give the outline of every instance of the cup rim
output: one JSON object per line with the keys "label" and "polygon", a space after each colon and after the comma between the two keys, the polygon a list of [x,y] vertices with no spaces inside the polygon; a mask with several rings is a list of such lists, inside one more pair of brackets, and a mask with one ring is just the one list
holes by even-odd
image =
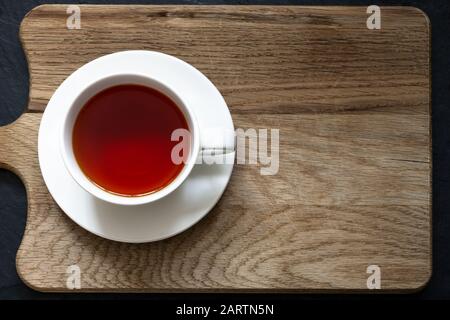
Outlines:
{"label": "cup rim", "polygon": [[[81,187],[93,196],[99,199],[113,204],[122,205],[140,205],[150,203],[158,200],[166,196],[174,191],[187,179],[193,168],[200,148],[198,123],[194,113],[182,97],[178,94],[168,85],[146,74],[134,73],[123,73],[121,72],[102,77],[91,82],[86,85],[77,93],[68,104],[63,115],[63,119],[60,132],[60,153],[63,159],[63,163],[71,176]],[[134,84],[146,86],[159,91],[166,95],[175,102],[177,106],[182,112],[187,121],[191,135],[191,147],[188,161],[185,162],[182,170],[170,183],[161,189],[144,195],[131,196],[117,194],[108,191],[99,186],[86,176],[80,167],[74,156],[72,145],[72,138],[73,124],[69,123],[71,120],[75,121],[80,111],[88,100],[100,92],[106,89],[121,84]],[[125,81],[107,85],[97,90],[93,90],[93,94],[88,94],[95,86],[115,78],[131,78],[143,80],[143,82],[133,81]],[[71,119],[71,113],[75,107],[79,108]],[[70,139],[66,136],[68,132]]]}

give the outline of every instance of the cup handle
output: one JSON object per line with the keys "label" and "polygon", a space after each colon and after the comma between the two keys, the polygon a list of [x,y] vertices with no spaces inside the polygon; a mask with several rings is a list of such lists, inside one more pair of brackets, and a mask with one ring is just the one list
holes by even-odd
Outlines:
{"label": "cup handle", "polygon": [[197,163],[200,163],[204,156],[210,156],[223,155],[231,153],[235,151],[235,136],[234,131],[230,132],[228,130],[216,128],[203,129],[200,135],[200,149],[196,164]]}

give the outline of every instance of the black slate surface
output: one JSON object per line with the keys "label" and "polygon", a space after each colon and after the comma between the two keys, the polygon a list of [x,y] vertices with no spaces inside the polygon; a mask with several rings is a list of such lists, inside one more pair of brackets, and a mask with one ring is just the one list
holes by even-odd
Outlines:
{"label": "black slate surface", "polygon": [[429,283],[421,292],[404,295],[309,295],[293,294],[285,295],[261,294],[257,295],[231,294],[68,294],[49,294],[33,291],[22,283],[15,270],[15,256],[22,237],[26,218],[26,192],[20,179],[12,173],[0,168],[0,299],[148,299],[158,301],[213,302],[226,300],[230,302],[255,301],[261,303],[282,302],[294,302],[300,300],[323,299],[328,300],[336,298],[352,300],[357,299],[427,299],[431,298],[450,299],[450,128],[449,74],[450,70],[450,4],[447,0],[437,1],[281,1],[153,1],[44,1],[0,0],[0,125],[11,123],[20,116],[28,102],[29,78],[26,60],[18,38],[19,25],[25,14],[35,6],[45,3],[136,4],[247,4],[314,5],[411,5],[420,8],[429,16],[432,27],[432,95],[433,165],[433,275]]}

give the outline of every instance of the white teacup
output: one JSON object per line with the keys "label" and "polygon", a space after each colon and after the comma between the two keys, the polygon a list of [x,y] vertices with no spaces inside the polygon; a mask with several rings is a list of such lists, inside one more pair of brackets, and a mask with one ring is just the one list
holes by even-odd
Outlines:
{"label": "white teacup", "polygon": [[[127,74],[120,73],[107,76],[86,86],[82,91],[78,93],[76,98],[70,106],[66,110],[62,119],[63,123],[60,135],[60,149],[63,160],[68,171],[76,182],[89,193],[97,198],[114,204],[123,205],[139,205],[156,201],[168,195],[180,186],[188,177],[197,161],[198,157],[205,150],[216,150],[216,154],[221,152],[226,153],[234,150],[234,141],[230,142],[226,145],[211,145],[211,137],[206,136],[206,131],[202,137],[197,119],[192,111],[192,107],[187,104],[184,99],[165,84],[146,75],[138,74]],[[184,166],[181,171],[175,179],[163,188],[154,192],[143,195],[135,196],[128,196],[116,194],[108,191],[100,187],[91,181],[84,173],[79,166],[74,154],[72,144],[72,137],[73,127],[78,114],[88,100],[104,89],[121,84],[134,84],[143,85],[157,90],[163,93],[174,101],[182,112],[186,120],[190,134],[190,149],[188,155],[188,159],[184,162]]]}

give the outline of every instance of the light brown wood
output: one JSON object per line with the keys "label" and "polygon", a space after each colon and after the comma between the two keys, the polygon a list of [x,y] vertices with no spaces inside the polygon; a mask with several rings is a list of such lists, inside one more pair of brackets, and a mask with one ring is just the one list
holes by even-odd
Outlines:
{"label": "light brown wood", "polygon": [[[366,289],[367,267],[373,264],[381,267],[382,290],[414,290],[423,286],[431,275],[431,198],[429,22],[421,10],[405,7],[382,7],[382,30],[367,30],[365,7],[169,6],[80,6],[82,30],[67,30],[66,5],[44,5],[33,10],[21,24],[21,38],[29,61],[31,87],[28,111],[13,124],[0,128],[0,164],[17,172],[25,183],[28,196],[28,218],[24,237],[17,256],[17,269],[23,280],[34,289],[45,291],[66,291],[66,268],[74,263],[81,267],[81,291],[165,291],[242,290],[315,291],[340,290],[346,292]],[[81,65],[101,55],[125,49],[144,49],[161,51],[180,57],[200,69],[216,84],[230,107],[237,128],[280,128],[280,170],[276,176],[261,176],[256,165],[237,165],[225,194],[215,208],[194,227],[173,238],[150,244],[126,244],[105,240],[86,232],[66,217],[52,200],[41,177],[37,157],[37,133],[42,110],[58,85]]]}

